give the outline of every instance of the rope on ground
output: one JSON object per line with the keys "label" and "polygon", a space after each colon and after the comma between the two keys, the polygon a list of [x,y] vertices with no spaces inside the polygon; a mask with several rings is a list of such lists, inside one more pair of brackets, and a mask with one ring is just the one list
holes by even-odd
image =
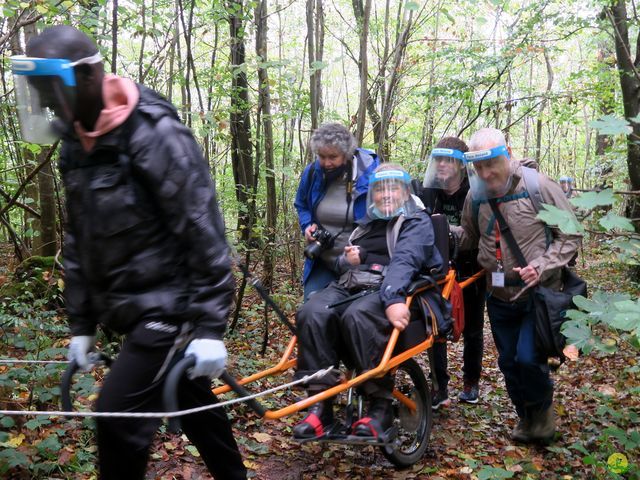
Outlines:
{"label": "rope on ground", "polygon": [[67,360],[28,360],[6,359],[0,359],[0,364],[68,364],[71,362]]}
{"label": "rope on ground", "polygon": [[329,367],[289,383],[247,396],[233,399],[213,404],[172,412],[89,412],[55,411],[17,410],[0,410],[0,415],[25,416],[54,416],[77,417],[127,418],[172,418],[200,412],[213,409],[244,402],[257,398],[303,383],[316,378],[320,378],[332,371],[334,367]]}

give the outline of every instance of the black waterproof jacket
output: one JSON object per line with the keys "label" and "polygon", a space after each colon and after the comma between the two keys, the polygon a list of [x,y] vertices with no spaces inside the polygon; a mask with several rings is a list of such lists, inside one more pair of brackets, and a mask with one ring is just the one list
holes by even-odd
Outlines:
{"label": "black waterproof jacket", "polygon": [[200,148],[189,129],[181,123],[174,107],[152,90],[139,85],[140,101],[124,124],[99,138],[91,152],[86,152],[72,133],[65,135],[59,166],[65,187],[68,220],[63,254],[65,269],[65,299],[73,335],[93,335],[99,323],[119,333],[127,333],[143,320],[155,319],[178,325],[188,321],[193,323],[195,337],[220,339],[224,332],[234,287],[223,223],[217,204],[214,186]]}

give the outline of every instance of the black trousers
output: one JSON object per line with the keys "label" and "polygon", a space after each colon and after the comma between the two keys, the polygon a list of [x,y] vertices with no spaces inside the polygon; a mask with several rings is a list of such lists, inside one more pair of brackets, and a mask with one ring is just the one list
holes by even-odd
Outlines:
{"label": "black trousers", "polygon": [[[155,378],[165,361],[177,334],[152,330],[146,327],[149,323],[143,322],[128,336],[118,357],[105,380],[97,404],[97,411],[121,411],[125,412],[146,411],[163,411],[162,390],[166,373],[159,379]],[[104,480],[135,480],[144,478],[151,443],[154,435],[161,423],[161,419],[124,419],[98,418],[97,431],[100,478]],[[181,417],[182,427],[187,436],[196,447],[212,475],[218,480],[246,479],[246,472],[226,414],[222,409],[214,409]],[[201,378],[192,381],[185,378],[179,385],[179,409],[186,409],[218,402],[211,391],[209,379]]]}
{"label": "black trousers", "polygon": [[[484,276],[463,290],[463,296],[465,312],[465,327],[463,335],[463,383],[473,384],[478,383],[481,375],[483,352],[483,339],[484,315],[486,292],[486,281]],[[446,342],[436,342],[433,347],[434,361],[434,372],[439,388],[447,388],[450,377],[448,371],[447,346]]]}
{"label": "black trousers", "polygon": [[[350,292],[333,282],[324,289],[310,296],[307,302],[301,306],[296,315],[298,339],[297,378],[331,366],[337,367],[342,359],[346,366],[360,372],[372,369],[379,364],[393,328],[386,316],[378,292],[373,293],[347,304],[332,308],[326,308],[331,304],[348,297]],[[365,383],[362,387],[365,394],[383,397],[389,396],[393,388],[393,379],[389,375]],[[309,385],[310,389],[320,389],[336,384],[337,378],[328,376]]]}

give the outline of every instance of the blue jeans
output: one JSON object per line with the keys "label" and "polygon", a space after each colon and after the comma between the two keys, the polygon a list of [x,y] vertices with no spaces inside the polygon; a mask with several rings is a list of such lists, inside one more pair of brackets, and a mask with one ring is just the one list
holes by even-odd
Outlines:
{"label": "blue jeans", "polygon": [[523,418],[533,412],[543,410],[550,406],[553,398],[553,383],[550,377],[547,359],[536,351],[535,342],[535,310],[531,301],[507,303],[490,296],[487,301],[487,306],[493,337],[499,354],[498,363],[500,369],[504,376],[508,394],[519,416]]}
{"label": "blue jeans", "polygon": [[306,302],[311,294],[327,287],[332,281],[337,280],[337,276],[333,271],[326,267],[322,261],[316,260],[314,263],[309,275],[304,283],[304,302]]}

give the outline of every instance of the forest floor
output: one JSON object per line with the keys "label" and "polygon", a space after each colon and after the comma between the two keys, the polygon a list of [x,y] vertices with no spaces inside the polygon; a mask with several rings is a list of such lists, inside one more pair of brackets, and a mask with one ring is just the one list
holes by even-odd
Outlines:
{"label": "forest floor", "polygon": [[[375,448],[320,444],[298,444],[291,439],[291,427],[301,418],[302,413],[277,421],[263,421],[241,404],[229,410],[236,436],[251,478],[263,480],[415,479],[564,478],[638,478],[640,435],[640,378],[637,351],[621,342],[617,354],[609,356],[588,355],[563,365],[553,374],[558,432],[554,442],[548,447],[515,445],[510,439],[510,433],[516,422],[516,417],[506,393],[502,376],[497,366],[495,348],[487,321],[485,325],[485,350],[480,402],[474,406],[458,402],[457,395],[462,387],[461,371],[462,343],[450,344],[449,354],[451,406],[435,412],[429,447],[423,459],[410,468],[398,471]],[[263,357],[258,352],[262,337],[261,309],[255,292],[247,291],[247,315],[241,317],[236,331],[229,334],[227,341],[230,353],[230,371],[238,377],[260,370],[276,363],[288,340],[287,330],[272,320],[267,351]],[[163,427],[155,439],[146,479],[187,480],[210,478],[196,451],[184,436],[168,434]],[[610,291],[618,291],[622,272],[605,257],[595,254],[584,255],[587,259],[579,270],[591,284]],[[82,449],[95,455],[93,441],[81,422],[68,429],[58,457],[58,464],[67,462]],[[13,479],[40,478],[56,479],[61,478],[88,479],[96,478],[95,470],[85,467],[80,470],[60,469],[42,476],[35,475],[33,468],[16,467],[7,471],[3,477]],[[24,436],[18,437],[12,425],[11,438],[21,438],[22,445],[16,448],[26,454],[64,421],[60,418],[44,428],[23,430]],[[297,390],[281,392],[264,400],[269,407],[283,406],[301,397],[303,392]],[[606,465],[611,453],[624,454],[630,465],[628,474],[616,475]],[[19,352],[6,343],[0,345],[0,357],[16,357]],[[291,372],[284,377],[253,387],[258,390],[291,380]],[[630,286],[627,291],[637,296],[638,289]],[[1,396],[0,408],[8,408]],[[293,307],[288,304],[287,312],[293,314]],[[86,403],[88,409],[92,397]]]}
{"label": "forest floor", "polygon": [[[291,428],[304,415],[298,414],[278,421],[263,421],[250,413],[232,412],[237,438],[251,476],[260,480],[417,479],[523,478],[568,479],[591,478],[621,478],[607,470],[606,461],[611,453],[623,453],[631,464],[640,462],[640,451],[636,448],[629,450],[602,433],[621,426],[614,420],[620,412],[634,420],[621,429],[640,435],[640,380],[637,351],[624,345],[612,356],[581,356],[577,361],[565,363],[553,374],[558,433],[553,444],[547,447],[515,445],[509,438],[517,417],[507,396],[503,379],[497,365],[497,355],[487,319],[485,323],[485,350],[480,403],[473,405],[458,402],[457,396],[462,387],[462,342],[450,344],[449,353],[451,406],[435,412],[429,448],[423,459],[409,469],[395,470],[379,450],[372,447],[295,443],[291,437]],[[288,339],[285,329],[274,324],[266,357],[260,359],[257,351],[262,335],[261,327],[230,335],[232,358],[244,359],[240,372],[253,364],[256,369],[275,364]],[[624,274],[602,256],[594,253],[578,268],[591,284],[610,291],[621,291],[615,279]],[[175,457],[168,464],[156,463],[147,478],[176,479],[204,478],[205,471],[190,461],[177,467]],[[282,406],[299,398],[302,392],[282,395],[274,405]],[[163,437],[155,443],[161,453]],[[246,360],[253,355],[254,361]]]}

